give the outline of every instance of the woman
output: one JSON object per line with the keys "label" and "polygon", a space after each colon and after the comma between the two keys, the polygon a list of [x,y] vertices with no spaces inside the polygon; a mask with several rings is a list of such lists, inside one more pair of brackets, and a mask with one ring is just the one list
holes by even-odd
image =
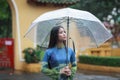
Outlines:
{"label": "woman", "polygon": [[49,76],[54,80],[73,80],[73,77],[76,71],[76,63],[75,54],[71,48],[68,48],[68,51],[66,45],[66,40],[67,38],[66,33],[63,27],[61,26],[56,26],[58,27],[54,27],[51,31],[50,35],[50,39],[48,48],[45,52],[44,57],[42,63],[42,72]]}

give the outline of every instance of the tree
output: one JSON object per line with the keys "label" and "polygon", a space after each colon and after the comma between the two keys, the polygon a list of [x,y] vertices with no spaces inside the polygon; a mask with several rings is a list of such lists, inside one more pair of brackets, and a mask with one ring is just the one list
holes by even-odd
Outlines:
{"label": "tree", "polygon": [[[80,2],[74,5],[70,6],[70,7],[82,10],[85,10],[90,12],[96,16],[101,20],[103,21],[108,19],[105,19],[110,15],[112,15],[112,17],[114,20],[116,22],[120,16],[119,17],[120,11],[120,2],[117,0],[80,0]],[[114,14],[112,13],[115,12]]]}
{"label": "tree", "polygon": [[9,6],[7,2],[7,0],[0,0],[0,38],[8,37],[12,37],[12,30],[11,17],[11,11]]}

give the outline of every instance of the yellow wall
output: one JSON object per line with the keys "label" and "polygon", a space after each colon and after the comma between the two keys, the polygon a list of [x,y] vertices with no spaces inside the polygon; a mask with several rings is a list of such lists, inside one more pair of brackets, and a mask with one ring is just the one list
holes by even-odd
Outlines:
{"label": "yellow wall", "polygon": [[115,56],[119,56],[120,58],[120,48],[113,48],[111,52],[112,54],[110,55]]}
{"label": "yellow wall", "polygon": [[15,58],[14,57],[15,65],[15,69],[18,70],[22,70],[24,64],[23,64],[24,62],[22,50],[27,47],[34,47],[34,43],[28,39],[26,38],[24,38],[24,36],[28,28],[32,21],[42,14],[48,11],[49,11],[60,8],[62,7],[56,7],[51,5],[45,6],[33,6],[27,3],[27,0],[7,0],[11,8],[12,12],[12,20],[13,36],[15,44],[14,47],[15,45],[14,50],[15,48],[14,52]]}

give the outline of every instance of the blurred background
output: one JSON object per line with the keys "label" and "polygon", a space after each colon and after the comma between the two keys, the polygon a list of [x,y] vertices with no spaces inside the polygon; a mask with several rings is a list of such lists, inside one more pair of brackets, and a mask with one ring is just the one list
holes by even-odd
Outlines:
{"label": "blurred background", "polygon": [[[81,10],[89,11],[102,21],[105,26],[108,30],[109,32],[113,34],[113,37],[105,43],[99,47],[98,48],[82,49],[76,49],[76,55],[78,63],[78,69],[81,70],[85,70],[96,71],[105,72],[116,73],[120,74],[120,1],[118,0],[59,0],[10,0],[0,0],[0,71],[7,70],[12,70],[13,72],[17,70],[31,72],[40,72],[40,66],[41,68],[40,62],[42,59],[43,54],[44,56],[44,50],[47,48],[42,48],[28,39],[23,37],[25,36],[24,35],[32,21],[42,14],[46,12],[62,8],[69,7]],[[29,64],[28,65],[25,58],[26,54],[25,55],[23,51],[28,50],[27,54],[31,48],[35,50],[37,55],[39,56],[38,62],[34,64],[33,63]],[[34,65],[35,69],[33,67]]]}

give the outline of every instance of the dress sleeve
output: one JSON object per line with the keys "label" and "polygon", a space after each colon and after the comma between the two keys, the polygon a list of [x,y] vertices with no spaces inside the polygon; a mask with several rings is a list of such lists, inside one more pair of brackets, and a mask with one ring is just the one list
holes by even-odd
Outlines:
{"label": "dress sleeve", "polygon": [[75,74],[77,69],[77,66],[75,54],[72,50],[71,52],[72,52],[70,59],[71,63],[71,69],[72,75],[70,76],[72,79]]}
{"label": "dress sleeve", "polygon": [[46,51],[43,58],[42,63],[42,67],[41,71],[46,75],[54,79],[58,79],[60,75],[59,71],[57,71],[57,70],[53,68],[54,69],[49,69],[48,62],[49,54],[48,56],[48,51]]}

